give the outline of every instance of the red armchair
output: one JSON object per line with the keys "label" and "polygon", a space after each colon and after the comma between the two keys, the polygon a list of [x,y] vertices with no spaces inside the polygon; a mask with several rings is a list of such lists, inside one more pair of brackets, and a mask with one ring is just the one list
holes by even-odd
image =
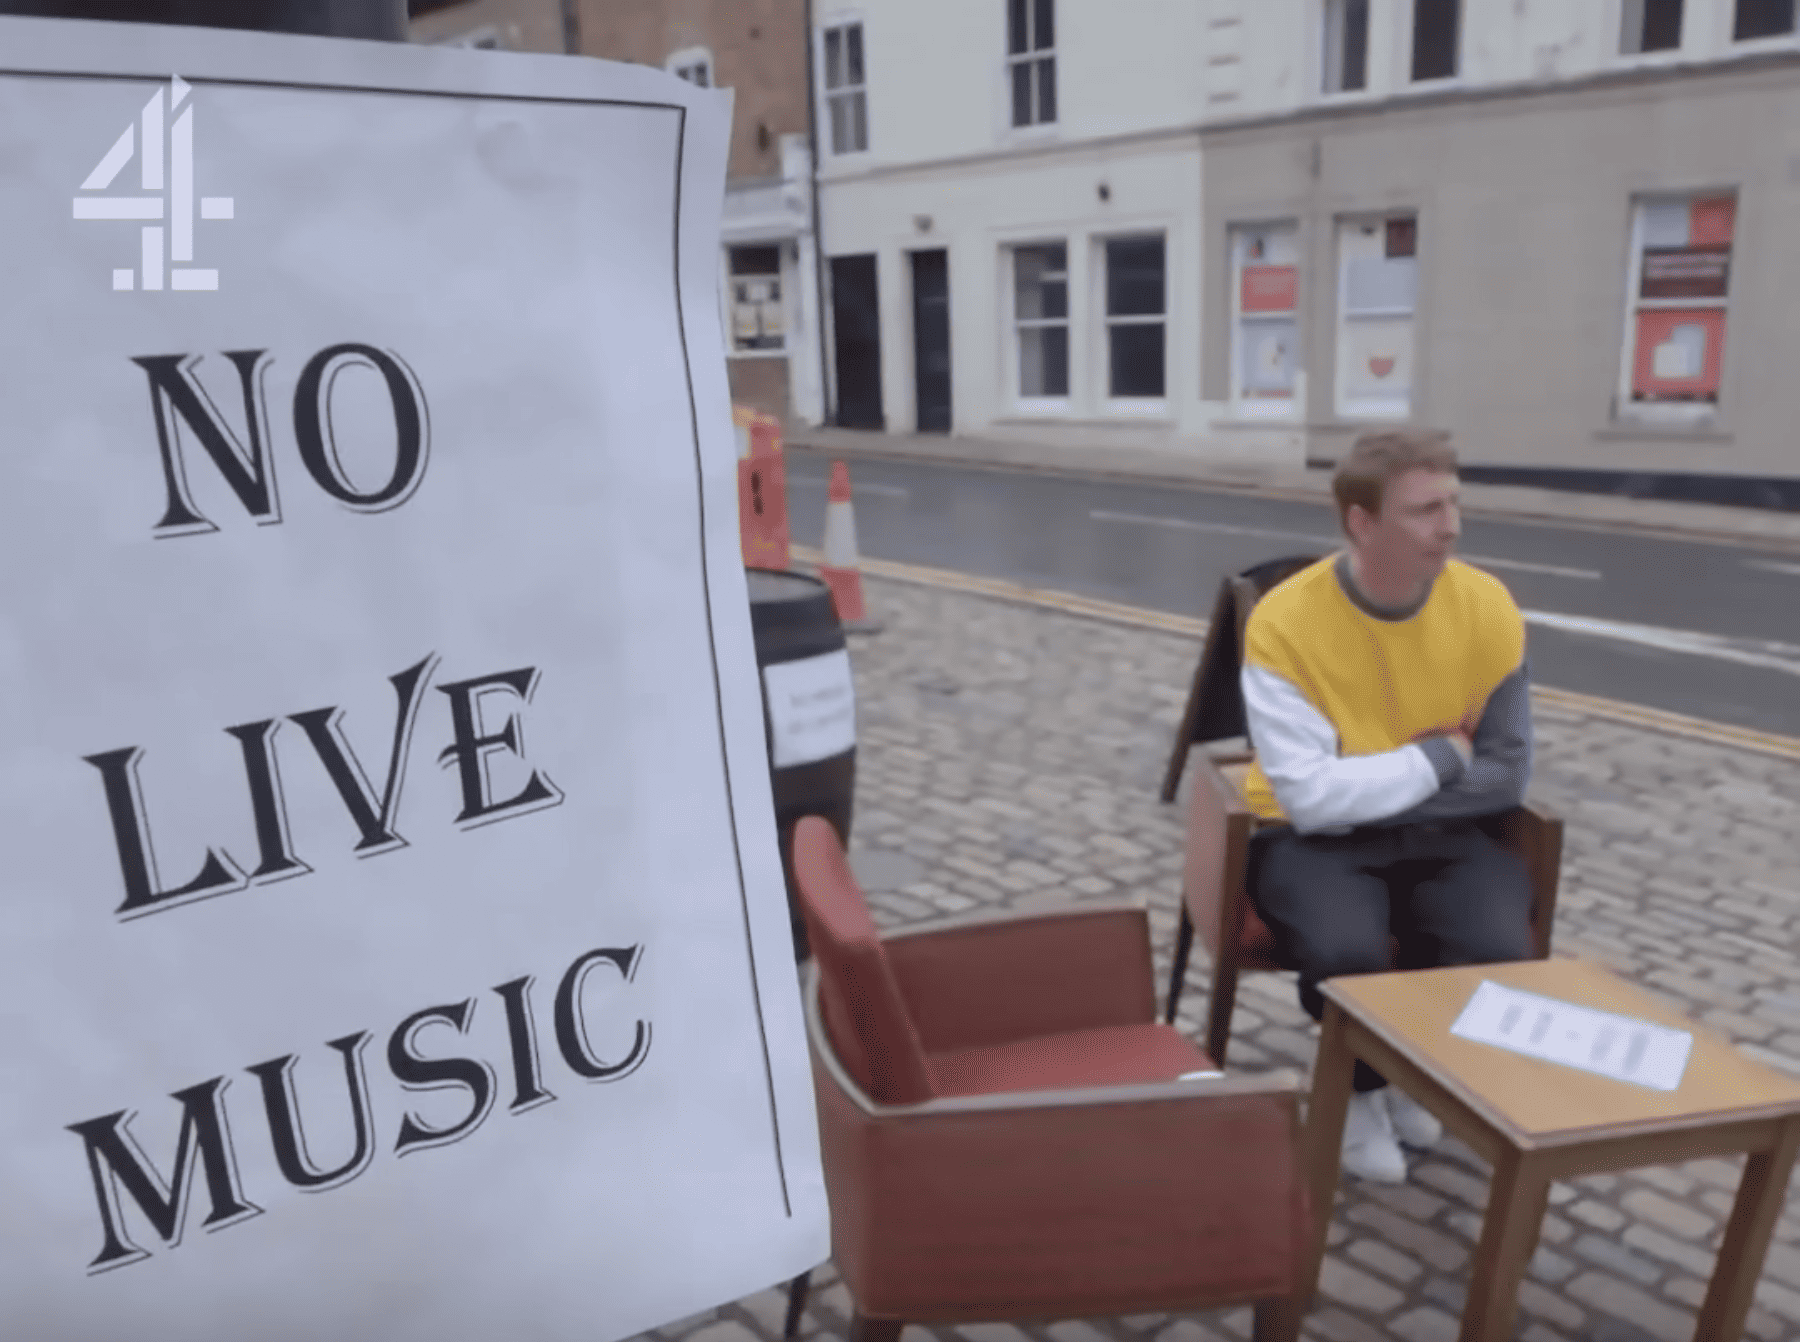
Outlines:
{"label": "red armchair", "polygon": [[1259,1340],[1297,1336],[1308,1219],[1294,1075],[1180,1080],[1213,1069],[1209,1059],[1171,1027],[1157,1024],[1147,920],[1141,907],[1082,904],[1052,913],[950,919],[881,938],[831,826],[808,817],[794,831],[795,877],[814,952],[806,1005],[835,1261],[856,1306],[852,1342],[893,1342],[905,1322],[1025,1321],[1255,1305]]}

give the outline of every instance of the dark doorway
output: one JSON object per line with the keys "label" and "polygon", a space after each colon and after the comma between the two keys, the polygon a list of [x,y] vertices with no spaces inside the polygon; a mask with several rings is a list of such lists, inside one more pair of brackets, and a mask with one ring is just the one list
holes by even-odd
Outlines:
{"label": "dark doorway", "polygon": [[949,433],[952,407],[947,251],[939,249],[912,253],[916,402],[916,427],[918,432]]}
{"label": "dark doorway", "polygon": [[837,397],[837,424],[843,427],[881,429],[885,427],[881,388],[880,327],[875,256],[871,254],[831,258],[831,276]]}

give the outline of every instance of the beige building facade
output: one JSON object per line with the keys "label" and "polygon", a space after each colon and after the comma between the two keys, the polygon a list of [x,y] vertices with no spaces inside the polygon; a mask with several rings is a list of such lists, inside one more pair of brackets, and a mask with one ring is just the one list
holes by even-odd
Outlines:
{"label": "beige building facade", "polygon": [[1202,133],[1202,396],[1224,408],[1216,431],[1241,437],[1302,435],[1309,460],[1335,461],[1366,428],[1403,423],[1451,430],[1472,478],[1800,509],[1800,382],[1787,372],[1800,336],[1800,63],[1790,4],[1743,11],[1777,33],[1733,42],[1746,21],[1727,3],[1585,5],[1576,1],[1531,33],[1506,28],[1487,6],[1436,5],[1449,19],[1429,34],[1408,5],[1327,0],[1310,43],[1293,5],[1269,5],[1295,19],[1283,42],[1245,43],[1248,77],[1216,74]]}

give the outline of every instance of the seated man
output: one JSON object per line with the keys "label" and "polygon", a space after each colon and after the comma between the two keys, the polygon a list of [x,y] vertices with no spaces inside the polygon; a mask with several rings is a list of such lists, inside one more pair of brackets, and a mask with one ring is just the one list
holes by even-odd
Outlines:
{"label": "seated man", "polygon": [[[1300,1002],[1316,1021],[1323,1015],[1322,979],[1389,969],[1389,934],[1399,940],[1401,968],[1527,959],[1533,954],[1528,873],[1474,819],[1515,808],[1523,798],[1530,768],[1531,725],[1522,615],[1499,579],[1450,557],[1460,530],[1456,457],[1445,434],[1404,431],[1364,435],[1338,469],[1333,488],[1349,548],[1297,573],[1259,600],[1248,621],[1242,687],[1256,763],[1246,784],[1247,802],[1259,815],[1287,823],[1258,828],[1249,857],[1249,895],[1287,963],[1298,969]],[[1343,1167],[1364,1178],[1399,1183],[1407,1174],[1400,1142],[1427,1147],[1442,1135],[1436,1120],[1359,1061],[1344,1136]]]}

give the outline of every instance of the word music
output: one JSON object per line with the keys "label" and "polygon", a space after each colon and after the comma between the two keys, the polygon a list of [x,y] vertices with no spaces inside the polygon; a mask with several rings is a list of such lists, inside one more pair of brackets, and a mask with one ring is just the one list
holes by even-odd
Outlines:
{"label": "word music", "polygon": [[[126,1197],[166,1247],[179,1246],[196,1186],[204,1188],[208,1209],[201,1225],[214,1232],[264,1214],[243,1185],[236,1144],[224,1101],[229,1079],[221,1074],[171,1094],[182,1114],[176,1148],[166,1176],[147,1158],[128,1128],[135,1112],[124,1109],[67,1126],[83,1139],[101,1221],[102,1247],[86,1270],[97,1273],[143,1261],[152,1255],[132,1238],[125,1217]],[[289,1053],[244,1069],[257,1080],[275,1164],[289,1184],[305,1192],[322,1192],[346,1185],[370,1168],[376,1150],[376,1115],[363,1057],[373,1035],[361,1030],[326,1043],[342,1061],[352,1135],[349,1154],[329,1168],[320,1164],[302,1126],[294,1076],[299,1058]],[[469,1035],[479,1000],[470,998],[413,1012],[390,1032],[385,1052],[388,1069],[406,1092],[460,1089],[467,1109],[456,1121],[434,1127],[410,1110],[401,1114],[393,1149],[397,1156],[461,1141],[481,1127],[493,1109],[498,1091],[494,1066],[480,1057],[426,1057],[419,1050],[417,1036],[432,1028]],[[648,1057],[651,1025],[640,1017],[633,1022],[630,1046],[614,1060],[602,1056],[593,1041],[583,988],[596,969],[609,968],[628,986],[634,979],[645,948],[636,945],[589,950],[569,964],[556,990],[552,1012],[557,1049],[572,1074],[589,1083],[615,1082],[635,1072]],[[510,1050],[512,1094],[508,1112],[515,1115],[555,1101],[542,1070],[531,993],[535,980],[527,974],[493,988],[503,1005]]]}

